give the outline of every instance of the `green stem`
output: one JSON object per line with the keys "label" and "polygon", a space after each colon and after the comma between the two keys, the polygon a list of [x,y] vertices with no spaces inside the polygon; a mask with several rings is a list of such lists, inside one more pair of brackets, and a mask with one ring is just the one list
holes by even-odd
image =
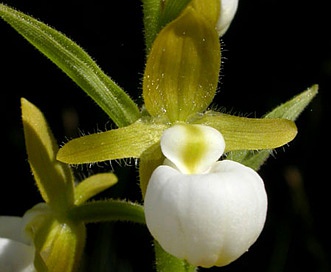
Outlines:
{"label": "green stem", "polygon": [[69,211],[69,218],[75,221],[80,221],[85,223],[113,221],[128,221],[136,223],[145,224],[145,219],[143,206],[135,203],[118,200],[107,200],[101,201],[88,202],[78,206],[76,206]]}
{"label": "green stem", "polygon": [[157,35],[162,28],[167,24],[176,18],[191,0],[169,0],[165,1],[159,0],[142,0],[143,4],[144,22],[144,29],[146,49],[146,54],[147,56]]}
{"label": "green stem", "polygon": [[143,16],[144,28],[145,39],[146,51],[146,55],[148,55],[149,51],[150,51],[152,44],[156,36],[159,31],[160,25],[159,23],[160,19],[160,14],[162,5],[162,1],[160,0],[142,0],[143,4],[143,10],[144,18]]}

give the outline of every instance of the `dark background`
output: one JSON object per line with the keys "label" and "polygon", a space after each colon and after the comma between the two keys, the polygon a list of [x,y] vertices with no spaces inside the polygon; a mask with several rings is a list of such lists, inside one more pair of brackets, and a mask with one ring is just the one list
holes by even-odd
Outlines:
{"label": "dark background", "polygon": [[[286,1],[274,0],[240,0],[238,12],[229,30],[222,39],[223,49],[223,62],[219,92],[215,99],[215,105],[235,114],[243,114],[253,117],[258,117],[316,83],[320,86],[318,95],[297,120],[299,133],[295,140],[284,148],[280,148],[267,162],[260,171],[265,183],[269,199],[269,209],[266,225],[259,239],[245,255],[227,267],[215,269],[211,271],[265,271],[270,272],[287,271],[291,272],[302,271],[324,272],[330,270],[330,222],[329,163],[330,145],[327,130],[330,114],[328,93],[331,87],[331,42],[328,0],[290,0]],[[109,129],[111,123],[101,109],[63,73],[4,22],[0,22],[0,33],[1,73],[0,84],[1,104],[2,166],[0,214],[21,216],[25,211],[41,200],[27,164],[20,112],[20,97],[25,97],[43,111],[60,145],[78,134],[78,129],[86,133]],[[141,105],[141,81],[144,65],[144,44],[142,30],[142,12],[140,0],[107,1],[22,1],[7,0],[5,3],[33,16],[66,34],[84,48],[97,62],[105,72],[122,87]],[[91,224],[86,253],[88,271],[152,271],[153,265],[151,239],[144,227],[130,224]],[[139,190],[135,180],[136,170],[133,165],[131,173],[113,163],[113,167],[122,181],[100,197],[123,197],[140,202]],[[110,169],[110,163],[104,163],[98,166],[80,168],[85,175]],[[66,124],[67,116],[73,116],[75,122],[70,125]]]}

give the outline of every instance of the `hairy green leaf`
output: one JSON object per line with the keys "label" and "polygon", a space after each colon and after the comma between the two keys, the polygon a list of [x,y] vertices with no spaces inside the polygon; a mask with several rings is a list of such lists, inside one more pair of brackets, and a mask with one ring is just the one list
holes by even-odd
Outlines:
{"label": "hairy green leaf", "polygon": [[102,71],[89,55],[79,46],[73,41],[58,31],[35,19],[19,11],[17,11],[3,4],[0,4],[0,16],[28,41],[39,50],[60,68],[96,102],[109,116],[119,127],[129,125],[138,119],[140,115],[138,107],[122,89]]}
{"label": "hairy green leaf", "polygon": [[[314,85],[305,91],[294,97],[288,101],[282,104],[267,114],[266,113],[265,118],[285,118],[290,120],[295,121],[307,106],[313,99],[317,95],[318,91],[318,85]],[[258,170],[261,166],[268,158],[272,152],[271,148],[266,150],[261,150],[256,152],[246,151],[236,151],[228,153],[228,158],[242,163],[256,170]]]}

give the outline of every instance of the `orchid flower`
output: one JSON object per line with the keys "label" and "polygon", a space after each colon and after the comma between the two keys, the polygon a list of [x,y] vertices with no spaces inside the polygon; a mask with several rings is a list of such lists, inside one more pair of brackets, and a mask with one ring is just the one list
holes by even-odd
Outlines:
{"label": "orchid flower", "polygon": [[[238,2],[227,0],[209,0],[207,6],[205,0],[179,0],[157,1],[143,0],[146,50],[146,62],[142,87],[143,107],[139,108],[121,88],[105,74],[85,51],[66,36],[33,18],[0,3],[0,16],[59,67],[90,96],[105,111],[119,128],[70,140],[59,151],[48,129],[39,137],[34,137],[34,142],[47,137],[47,143],[31,144],[33,150],[29,151],[31,166],[41,193],[47,205],[46,214],[33,221],[30,230],[39,230],[34,236],[36,248],[36,257],[40,256],[47,266],[57,265],[59,251],[51,249],[51,255],[43,254],[50,246],[63,245],[70,258],[66,267],[75,267],[82,252],[86,221],[100,220],[98,205],[84,203],[94,192],[90,186],[74,187],[71,174],[67,164],[79,164],[127,158],[139,158],[140,186],[145,207],[147,224],[153,236],[169,253],[194,265],[209,267],[215,265],[225,265],[242,255],[258,237],[264,225],[267,202],[262,180],[252,168],[257,170],[269,156],[270,150],[283,146],[295,138],[297,131],[294,121],[317,93],[317,84],[266,114],[263,118],[246,118],[219,112],[210,109],[218,87],[221,58],[221,49],[219,37],[226,32],[236,11]],[[35,131],[37,122],[31,117],[24,127],[29,136],[38,135]],[[140,207],[133,206],[129,209],[138,210],[133,221],[142,222]],[[223,153],[233,160],[217,161]],[[38,153],[38,149],[42,150],[47,159],[46,163]],[[99,203],[104,209],[103,216],[107,216],[107,205]],[[173,222],[173,226],[163,220],[163,215]],[[164,236],[166,231],[170,234],[169,242]],[[247,222],[241,222],[244,216],[250,217]],[[246,233],[242,234],[241,223],[245,227]],[[241,236],[239,240],[232,240],[235,235]],[[63,224],[67,232],[61,234]],[[87,191],[80,199],[76,197]],[[202,221],[206,227],[197,224]],[[46,181],[50,176],[55,178]]]}
{"label": "orchid flower", "polygon": [[[219,35],[215,28],[219,19],[216,11],[220,9],[219,1],[210,1],[208,8],[197,0],[189,3],[179,16],[161,29],[149,51],[143,79],[144,110],[141,117],[131,125],[71,140],[60,149],[57,158],[63,162],[76,164],[133,157],[139,159],[140,186],[144,200],[146,220],[150,232],[162,249],[179,260],[183,260],[193,266],[202,266],[206,267],[226,265],[239,257],[254,243],[262,230],[266,214],[267,201],[262,180],[252,169],[233,161],[215,162],[225,152],[241,162],[252,157],[252,153],[247,156],[240,156],[244,150],[268,150],[255,160],[257,169],[269,155],[269,150],[286,144],[295,137],[297,130],[293,121],[297,115],[287,119],[281,117],[293,111],[299,101],[307,101],[296,97],[270,114],[267,118],[256,119],[235,116],[207,110],[216,93],[221,55]],[[205,128],[200,131],[204,136],[218,134],[206,151],[205,146],[208,141],[199,142],[197,146],[189,144],[191,137],[196,138],[189,128],[186,138],[182,135],[174,136],[178,124],[193,128]],[[173,146],[167,143],[167,139],[175,139],[179,142]],[[183,152],[182,147],[186,150],[192,149],[198,152]],[[163,271],[162,264],[158,263],[158,270]],[[158,253],[156,245],[156,256],[164,256]],[[315,92],[315,87],[306,92]],[[192,164],[198,169],[189,169]],[[165,159],[168,166],[162,166]],[[306,93],[299,97],[308,97]],[[243,223],[245,217],[250,218]]]}
{"label": "orchid flower", "polygon": [[230,154],[236,160],[251,159],[252,153],[242,157],[243,151],[269,150],[262,157],[257,158],[257,169],[268,156],[270,150],[284,145],[291,141],[297,133],[297,129],[293,121],[301,111],[296,109],[302,109],[317,92],[317,85],[278,108],[264,118],[246,118],[222,113],[208,109],[216,93],[218,83],[221,58],[221,51],[218,33],[215,28],[219,19],[220,1],[213,0],[207,5],[203,5],[204,1],[192,0],[182,11],[179,16],[163,27],[157,35],[149,52],[143,78],[143,90],[144,106],[140,117],[130,125],[100,133],[92,134],[71,140],[60,149],[57,157],[60,161],[72,164],[78,164],[127,158],[139,158],[140,186],[144,197],[149,179],[154,169],[163,162],[164,158],[160,148],[160,140],[164,131],[179,122],[190,124],[201,124],[212,127],[222,133],[226,143],[225,153]]}
{"label": "orchid flower", "polygon": [[224,139],[220,132],[210,127],[199,125],[175,125],[164,132],[161,139],[161,149],[166,158],[164,164],[156,168],[149,181],[145,197],[145,213],[147,226],[154,237],[165,250],[178,258],[187,260],[191,264],[204,267],[219,266],[227,265],[243,254],[256,240],[263,228],[266,216],[267,206],[267,198],[262,179],[254,170],[239,163],[229,160],[217,161],[223,153],[225,148]]}

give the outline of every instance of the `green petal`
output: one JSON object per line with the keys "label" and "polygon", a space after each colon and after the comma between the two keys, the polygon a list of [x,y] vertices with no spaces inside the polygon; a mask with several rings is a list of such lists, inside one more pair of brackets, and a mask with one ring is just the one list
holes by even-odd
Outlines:
{"label": "green petal", "polygon": [[96,134],[93,134],[78,138],[68,142],[58,151],[57,159],[64,162],[72,164],[79,164],[126,158],[139,158],[143,151],[155,143],[158,142],[162,134],[163,130],[169,127],[165,125],[145,123],[141,121],[139,121],[129,126],[100,133]]}
{"label": "green petal", "polygon": [[73,205],[73,180],[72,173],[68,165],[62,163],[56,160],[56,154],[58,150],[58,146],[42,112],[36,107],[25,99],[22,97],[21,102],[23,123],[26,147],[28,155],[28,160],[35,180],[42,196],[44,200],[56,209],[61,208],[65,208],[69,205]]}
{"label": "green petal", "polygon": [[101,174],[96,174],[89,177],[85,179],[81,182],[75,187],[75,200],[74,204],[79,205],[99,193],[103,191],[117,183],[117,178],[114,174],[110,173],[99,173]]}
{"label": "green petal", "polygon": [[204,111],[209,105],[214,97],[218,82],[218,77],[220,65],[220,45],[218,35],[213,25],[199,12],[189,5],[178,18],[170,23],[162,29],[155,40],[148,58],[145,71],[143,83],[143,95],[146,108],[149,113],[153,116],[167,116],[171,122],[180,121],[185,121],[191,114]]}
{"label": "green petal", "polygon": [[207,125],[213,127],[221,132],[225,140],[226,146],[225,151],[227,152],[235,150],[250,150],[269,149],[279,147],[293,140],[297,133],[297,129],[295,123],[286,119],[268,119],[264,118],[259,119],[242,117],[213,112],[208,112],[199,119],[194,121],[193,123]]}
{"label": "green petal", "polygon": [[106,75],[86,52],[74,42],[58,31],[35,19],[21,12],[15,10],[5,5],[0,4],[0,16],[8,23],[19,33],[53,62],[61,69],[95,101],[109,116],[119,127],[129,125],[138,119],[140,115],[138,107],[121,88]]}

